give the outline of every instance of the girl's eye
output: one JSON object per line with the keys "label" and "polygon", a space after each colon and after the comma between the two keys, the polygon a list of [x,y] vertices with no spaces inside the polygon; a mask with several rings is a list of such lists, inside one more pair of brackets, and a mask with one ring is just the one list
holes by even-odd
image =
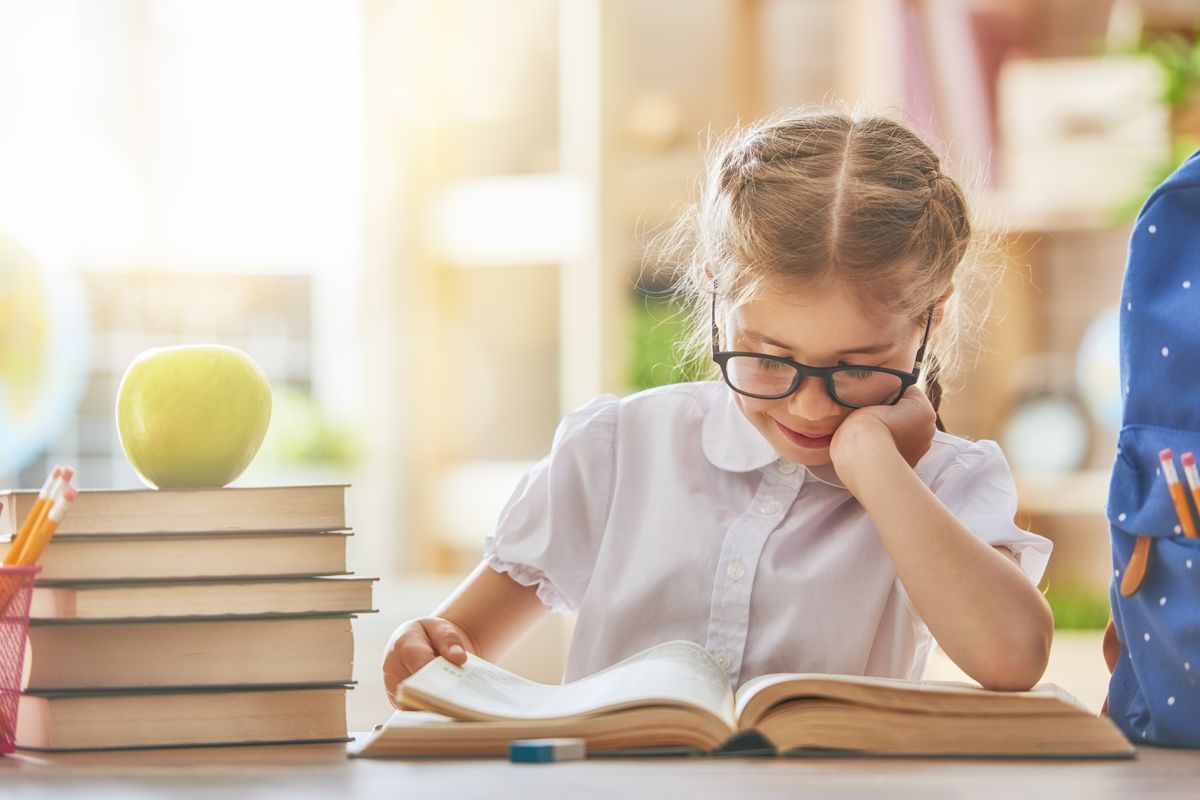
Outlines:
{"label": "girl's eye", "polygon": [[775,371],[781,371],[790,368],[783,363],[768,359],[757,359],[756,361],[755,368],[760,371],[768,372]]}
{"label": "girl's eye", "polygon": [[865,381],[870,380],[877,374],[871,370],[859,369],[861,370],[846,370],[839,374],[852,381]]}

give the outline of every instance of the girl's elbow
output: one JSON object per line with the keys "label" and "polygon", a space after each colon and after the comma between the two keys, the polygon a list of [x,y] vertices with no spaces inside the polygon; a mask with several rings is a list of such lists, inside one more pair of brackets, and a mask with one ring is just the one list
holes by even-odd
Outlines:
{"label": "girl's elbow", "polygon": [[1021,692],[1030,690],[1037,684],[1044,672],[1044,664],[1041,668],[1026,664],[1002,667],[992,670],[987,676],[982,676],[979,682],[982,688],[992,691],[1013,692]]}
{"label": "girl's elbow", "polygon": [[1024,629],[1020,637],[1000,644],[990,661],[990,666],[986,673],[977,678],[983,688],[998,691],[1027,691],[1037,684],[1043,677],[1048,663],[1053,635],[1053,619],[1047,606],[1044,619]]}

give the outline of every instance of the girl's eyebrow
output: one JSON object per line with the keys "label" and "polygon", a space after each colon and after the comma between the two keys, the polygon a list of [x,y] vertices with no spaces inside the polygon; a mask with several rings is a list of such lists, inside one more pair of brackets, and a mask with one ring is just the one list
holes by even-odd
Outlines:
{"label": "girl's eyebrow", "polygon": [[[894,345],[890,343],[881,343],[872,345],[839,351],[838,356],[854,355],[876,355],[885,353],[893,349]],[[747,338],[792,352],[792,347],[756,331],[746,329],[742,334]]]}

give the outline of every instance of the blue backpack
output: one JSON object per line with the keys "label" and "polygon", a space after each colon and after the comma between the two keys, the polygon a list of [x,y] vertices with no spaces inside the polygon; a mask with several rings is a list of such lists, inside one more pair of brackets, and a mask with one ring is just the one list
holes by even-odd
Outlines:
{"label": "blue backpack", "polygon": [[[1106,712],[1132,742],[1200,748],[1200,539],[1187,535],[1197,527],[1197,510],[1180,457],[1187,452],[1200,456],[1200,151],[1196,152],[1150,195],[1139,214],[1130,240],[1120,314],[1120,373],[1124,398],[1122,422],[1107,506],[1114,572],[1110,593],[1112,616],[1105,638],[1105,657],[1111,671]],[[1172,492],[1166,479],[1174,473],[1180,482]]]}

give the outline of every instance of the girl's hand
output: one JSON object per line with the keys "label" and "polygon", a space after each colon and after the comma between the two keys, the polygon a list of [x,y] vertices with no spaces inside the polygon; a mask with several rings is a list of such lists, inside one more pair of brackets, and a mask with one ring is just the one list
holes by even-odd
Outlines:
{"label": "girl's hand", "polygon": [[839,477],[853,493],[853,484],[872,467],[873,456],[877,457],[880,447],[893,447],[911,467],[915,466],[929,449],[936,431],[936,412],[925,394],[917,386],[908,389],[898,403],[892,406],[871,406],[852,411],[834,433],[830,446],[830,458]]}
{"label": "girl's hand", "polygon": [[395,692],[399,684],[437,656],[442,656],[452,663],[460,666],[466,662],[469,639],[459,627],[447,620],[437,617],[428,617],[406,621],[394,631],[386,647],[382,666],[385,686],[389,700],[395,708],[402,708],[395,698]]}

